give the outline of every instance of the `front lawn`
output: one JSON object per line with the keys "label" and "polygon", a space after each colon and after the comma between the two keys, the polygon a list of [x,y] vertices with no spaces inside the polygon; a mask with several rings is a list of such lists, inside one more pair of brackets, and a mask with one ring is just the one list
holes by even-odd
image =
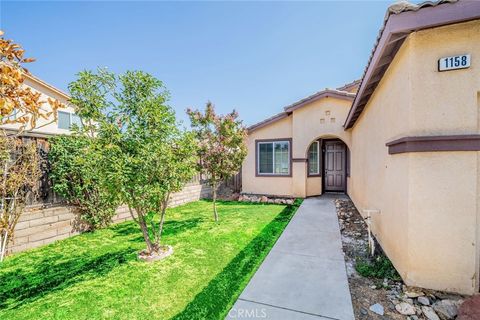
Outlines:
{"label": "front lawn", "polygon": [[174,254],[162,261],[150,263],[137,260],[136,253],[145,246],[138,227],[132,222],[127,222],[91,233],[84,234],[40,248],[9,257],[0,267],[0,319],[206,319],[223,319],[294,213],[298,206],[271,205],[231,202],[219,202],[220,223],[213,222],[211,201],[199,201],[168,210],[163,243],[174,246]]}

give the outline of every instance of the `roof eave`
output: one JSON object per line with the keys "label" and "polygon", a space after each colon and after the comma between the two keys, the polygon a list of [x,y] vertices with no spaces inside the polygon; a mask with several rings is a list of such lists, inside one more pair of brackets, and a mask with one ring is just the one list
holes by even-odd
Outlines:
{"label": "roof eave", "polygon": [[258,123],[251,126],[247,128],[247,133],[250,133],[254,131],[264,127],[270,124],[285,118],[289,116],[291,114],[287,112],[283,112],[281,113],[276,115]]}
{"label": "roof eave", "polygon": [[46,82],[30,73],[24,73],[24,76],[31,81],[32,81],[54,92],[63,98],[67,100],[70,100],[71,97],[66,93],[59,89],[47,83]]}
{"label": "roof eave", "polygon": [[390,64],[406,38],[413,32],[425,29],[446,25],[468,21],[480,18],[480,2],[474,1],[460,1],[453,3],[443,3],[439,2],[438,5],[421,8],[416,11],[407,11],[396,14],[391,14],[388,18],[375,47],[361,81],[358,92],[353,102],[344,125],[345,129],[352,128],[369,100]]}

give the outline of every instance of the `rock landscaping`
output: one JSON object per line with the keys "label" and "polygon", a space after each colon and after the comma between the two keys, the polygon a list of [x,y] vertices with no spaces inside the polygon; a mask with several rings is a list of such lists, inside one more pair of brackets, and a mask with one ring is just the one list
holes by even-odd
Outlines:
{"label": "rock landscaping", "polygon": [[400,319],[417,320],[421,319],[434,320],[448,320],[452,319],[463,320],[479,319],[480,309],[480,298],[469,298],[463,306],[465,297],[448,293],[405,286],[378,244],[375,257],[370,257],[368,246],[368,233],[366,223],[350,200],[339,199],[335,200],[341,233],[350,290],[356,319]]}
{"label": "rock landscaping", "polygon": [[268,197],[264,195],[254,195],[243,194],[239,195],[237,200],[240,201],[247,202],[262,203],[279,204],[283,204],[292,205],[294,201],[294,198],[286,198],[272,197]]}

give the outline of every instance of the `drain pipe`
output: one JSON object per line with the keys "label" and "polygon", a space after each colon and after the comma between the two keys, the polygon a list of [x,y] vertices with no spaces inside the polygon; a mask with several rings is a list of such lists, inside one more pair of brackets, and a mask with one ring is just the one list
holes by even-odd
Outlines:
{"label": "drain pipe", "polygon": [[373,213],[373,216],[380,214],[380,210],[374,209],[364,209],[363,211],[362,209],[363,215],[363,216],[367,217],[365,218],[367,226],[368,234],[368,243],[370,251],[371,256],[374,256],[375,250],[375,242],[373,238],[371,230],[371,225],[372,215]]}

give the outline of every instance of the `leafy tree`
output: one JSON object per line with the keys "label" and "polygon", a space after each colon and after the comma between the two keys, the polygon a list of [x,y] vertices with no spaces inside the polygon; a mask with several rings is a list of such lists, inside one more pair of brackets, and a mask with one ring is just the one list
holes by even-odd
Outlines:
{"label": "leafy tree", "polygon": [[97,73],[88,70],[79,72],[77,75],[78,79],[69,84],[70,102],[75,108],[76,114],[81,118],[82,126],[74,128],[77,134],[92,137],[96,136],[97,126],[100,121],[105,120],[106,115],[112,104],[108,96],[114,91],[115,85],[115,75],[109,72],[105,69],[98,69]]}
{"label": "leafy tree", "polygon": [[[23,67],[24,63],[34,62],[33,58],[24,58],[25,51],[17,44],[10,40],[3,37],[4,33],[0,29],[0,125],[13,124],[17,130],[13,133],[0,128],[0,262],[4,258],[8,244],[13,238],[15,227],[24,210],[29,196],[35,196],[41,174],[40,168],[42,160],[38,153],[36,143],[32,141],[23,141],[19,137],[26,132],[47,125],[57,119],[57,109],[64,106],[58,101],[53,99],[41,100],[41,94],[24,85],[25,76],[29,71]],[[45,119],[44,124],[39,124],[39,119]]]}
{"label": "leafy tree", "polygon": [[[98,165],[103,174],[105,186],[110,193],[119,197],[121,202],[127,204],[133,219],[139,225],[146,243],[148,255],[159,253],[164,249],[161,245],[161,239],[169,197],[172,192],[180,191],[186,182],[190,180],[195,173],[196,155],[196,147],[193,134],[180,130],[173,111],[166,103],[169,95],[161,81],[146,73],[139,71],[129,71],[118,77],[106,72],[88,75],[89,79],[95,78],[94,83],[110,83],[112,90],[96,90],[96,94],[78,95],[76,99],[79,112],[87,121],[91,119],[96,121],[96,139],[100,147],[101,159]],[[90,111],[86,111],[88,107],[109,111],[102,116],[93,117]],[[79,87],[74,83],[70,87]],[[92,107],[95,103],[99,103],[96,107]]]}
{"label": "leafy tree", "polygon": [[114,88],[115,82],[115,76],[103,69],[99,69],[97,73],[90,71],[82,71],[77,74],[78,79],[69,84],[70,102],[81,119],[81,125],[72,127],[73,136],[60,136],[52,139],[49,155],[51,166],[50,176],[52,177],[55,192],[64,197],[69,204],[75,206],[79,213],[80,227],[90,230],[106,226],[110,223],[119,204],[118,197],[106,189],[103,178],[104,174],[98,164],[102,161],[102,153],[99,151],[101,147],[95,137],[98,129],[98,123],[106,118],[107,110],[111,104],[108,98]]}
{"label": "leafy tree", "polygon": [[221,182],[239,172],[243,161],[247,154],[246,138],[247,132],[241,121],[238,118],[238,114],[235,110],[226,115],[216,115],[212,102],[208,102],[204,114],[201,111],[188,109],[187,112],[190,118],[192,127],[198,140],[199,145],[198,154],[200,159],[200,163],[199,167],[200,171],[208,176],[209,182],[213,190],[213,209],[215,221],[218,221],[218,215],[216,207],[217,189]]}
{"label": "leafy tree", "polygon": [[79,214],[79,227],[83,229],[91,230],[107,226],[111,221],[119,204],[117,197],[106,190],[102,182],[103,174],[98,165],[101,160],[101,154],[98,149],[95,139],[89,137],[78,135],[72,136],[59,136],[52,139],[50,150],[48,155],[51,166],[50,173],[50,177],[52,178],[54,191],[60,195],[71,205],[75,206]]}

